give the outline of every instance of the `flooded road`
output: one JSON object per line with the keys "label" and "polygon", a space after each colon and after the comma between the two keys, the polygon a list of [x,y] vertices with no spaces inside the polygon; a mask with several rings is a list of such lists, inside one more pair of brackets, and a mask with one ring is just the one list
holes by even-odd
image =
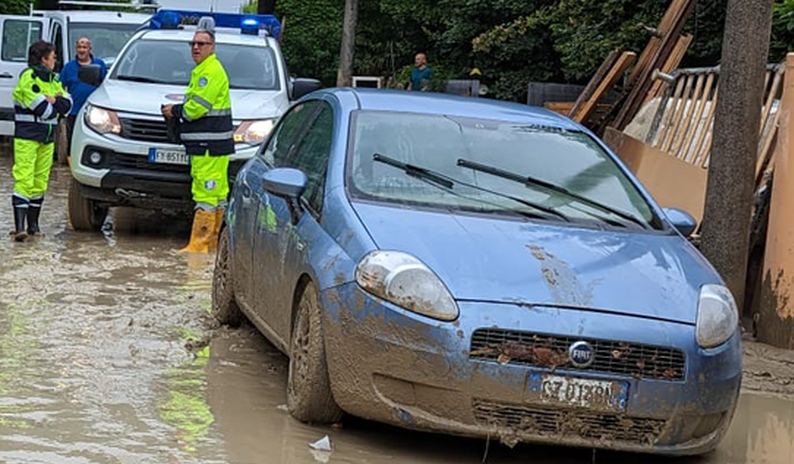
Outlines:
{"label": "flooded road", "polygon": [[[54,171],[41,219],[46,237],[30,243],[15,244],[4,235],[11,228],[10,159],[0,155],[0,217],[3,236],[0,245],[0,463],[73,464],[116,463],[126,464],[217,463],[481,463],[593,463],[671,462],[692,463],[794,463],[794,401],[754,391],[743,394],[731,431],[714,454],[699,459],[667,460],[615,453],[523,445],[510,449],[497,443],[411,432],[347,417],[340,428],[306,426],[290,418],[286,410],[286,358],[248,326],[235,330],[214,327],[209,316],[211,263],[208,259],[189,259],[172,251],[187,242],[189,223],[180,219],[121,210],[113,212],[113,227],[100,234],[79,234],[68,230],[65,205],[69,173],[61,167]],[[308,444],[329,434],[335,449],[330,453],[311,451]],[[767,372],[758,366],[757,378],[765,378]]]}

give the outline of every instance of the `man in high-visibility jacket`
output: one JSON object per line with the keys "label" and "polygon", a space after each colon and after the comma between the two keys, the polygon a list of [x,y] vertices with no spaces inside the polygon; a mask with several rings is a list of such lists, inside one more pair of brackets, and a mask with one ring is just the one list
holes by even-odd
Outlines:
{"label": "man in high-visibility jacket", "polygon": [[214,24],[211,18],[202,18],[191,43],[191,52],[196,65],[192,72],[184,103],[179,105],[167,105],[162,108],[163,115],[168,118],[173,117],[179,121],[181,140],[190,156],[193,200],[196,204],[190,243],[180,251],[206,253],[214,250],[217,244],[219,231],[229,190],[228,181],[229,156],[234,153],[232,113],[228,77],[222,65],[215,54]]}
{"label": "man in high-visibility jacket", "polygon": [[13,176],[14,180],[14,189],[11,202],[14,208],[15,229],[13,234],[16,241],[25,241],[27,237],[40,233],[39,218],[48,184],[53,157],[55,131],[59,116],[64,117],[69,113],[72,105],[71,99],[53,71],[56,60],[56,53],[52,44],[40,40],[30,46],[28,54],[28,68],[23,71],[12,94],[15,110],[14,156]]}

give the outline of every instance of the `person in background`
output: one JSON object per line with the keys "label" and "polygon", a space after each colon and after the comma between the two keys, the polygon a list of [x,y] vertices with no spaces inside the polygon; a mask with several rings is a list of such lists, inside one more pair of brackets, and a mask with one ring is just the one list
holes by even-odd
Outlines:
{"label": "person in background", "polygon": [[63,84],[72,98],[74,103],[70,112],[66,120],[67,124],[68,142],[71,146],[72,135],[77,115],[89,97],[97,88],[79,80],[78,75],[79,69],[83,66],[94,64],[100,66],[102,79],[104,79],[107,73],[107,66],[103,60],[93,57],[91,41],[87,38],[83,37],[76,40],[76,58],[68,62],[61,71],[60,79]]}
{"label": "person in background", "polygon": [[59,117],[65,117],[72,107],[72,100],[53,71],[56,61],[56,54],[53,45],[47,42],[40,41],[31,45],[28,52],[28,67],[22,74],[12,94],[15,109],[14,158],[13,172],[14,186],[12,197],[15,230],[11,233],[16,241],[25,241],[29,236],[40,234],[39,217],[47,189],[53,158],[55,128]]}
{"label": "person in background", "polygon": [[161,106],[161,112],[167,118],[174,118],[178,121],[180,137],[190,158],[192,185],[191,189],[195,207],[190,243],[180,252],[209,253],[215,249],[229,191],[228,178],[229,157],[235,152],[233,137],[233,124],[229,81],[226,71],[215,53],[214,21],[210,18],[202,18],[190,44],[192,57],[196,64],[192,72],[183,104]]}
{"label": "person in background", "polygon": [[410,81],[407,89],[415,91],[425,91],[429,90],[430,82],[433,77],[433,69],[427,65],[427,58],[425,53],[418,53],[415,57],[415,62],[414,60],[415,67],[411,70]]}

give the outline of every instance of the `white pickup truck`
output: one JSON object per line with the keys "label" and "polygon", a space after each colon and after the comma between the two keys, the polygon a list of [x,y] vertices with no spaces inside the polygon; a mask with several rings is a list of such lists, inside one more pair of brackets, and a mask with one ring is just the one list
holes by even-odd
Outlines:
{"label": "white pickup truck", "polygon": [[[52,11],[31,11],[30,16],[14,15],[0,15],[0,136],[12,136],[14,131],[14,112],[12,93],[20,75],[27,67],[27,54],[29,46],[36,41],[43,40],[49,41],[55,46],[58,59],[55,70],[59,72],[66,61],[75,58],[74,42],[81,37],[86,37],[92,40],[93,52],[94,56],[102,59],[110,66],[128,40],[152,14],[105,11],[79,10],[54,10]],[[131,4],[119,4],[123,7],[147,8],[152,6],[136,2]],[[70,2],[60,2],[65,6]]]}

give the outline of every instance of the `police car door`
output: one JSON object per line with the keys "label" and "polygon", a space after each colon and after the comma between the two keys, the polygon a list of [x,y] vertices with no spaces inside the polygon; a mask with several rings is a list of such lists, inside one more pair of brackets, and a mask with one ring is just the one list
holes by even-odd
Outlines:
{"label": "police car door", "polygon": [[0,135],[13,136],[13,127],[14,111],[12,99],[12,92],[22,71],[27,68],[27,54],[29,46],[33,43],[47,36],[49,19],[37,17],[23,16],[0,15]]}

